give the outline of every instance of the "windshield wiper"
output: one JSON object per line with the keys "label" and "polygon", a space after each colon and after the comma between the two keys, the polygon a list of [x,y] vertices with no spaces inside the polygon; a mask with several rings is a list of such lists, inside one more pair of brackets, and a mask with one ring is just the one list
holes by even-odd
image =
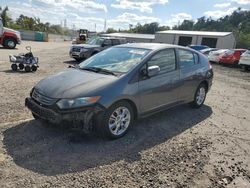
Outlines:
{"label": "windshield wiper", "polygon": [[92,71],[98,73],[104,73],[112,75],[117,76],[115,73],[109,70],[97,67],[82,67],[79,69],[83,70]]}

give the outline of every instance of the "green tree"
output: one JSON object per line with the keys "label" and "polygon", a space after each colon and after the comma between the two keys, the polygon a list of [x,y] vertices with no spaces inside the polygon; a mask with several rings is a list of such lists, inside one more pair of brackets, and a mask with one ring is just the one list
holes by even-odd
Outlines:
{"label": "green tree", "polygon": [[181,23],[182,24],[178,26],[174,26],[176,27],[180,30],[193,30],[194,25],[194,21],[190,20],[185,20]]}
{"label": "green tree", "polygon": [[106,32],[109,33],[114,33],[118,31],[112,28],[108,28]]}
{"label": "green tree", "polygon": [[8,27],[11,23],[12,19],[11,18],[8,14],[9,9],[8,9],[7,5],[5,8],[0,7],[0,15],[2,19],[3,25],[4,27]]}

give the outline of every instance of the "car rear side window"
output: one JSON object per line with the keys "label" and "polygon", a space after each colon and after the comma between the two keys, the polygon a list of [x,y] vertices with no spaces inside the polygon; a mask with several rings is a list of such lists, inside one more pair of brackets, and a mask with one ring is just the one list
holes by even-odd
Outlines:
{"label": "car rear side window", "polygon": [[183,50],[179,49],[179,58],[180,68],[184,68],[192,66],[196,64],[198,64],[199,60],[199,58],[197,54],[187,50]]}
{"label": "car rear side window", "polygon": [[167,50],[163,50],[154,55],[148,62],[148,66],[152,66],[156,65],[160,67],[160,74],[161,74],[172,71],[176,69],[176,61],[175,50],[173,49],[165,49]]}

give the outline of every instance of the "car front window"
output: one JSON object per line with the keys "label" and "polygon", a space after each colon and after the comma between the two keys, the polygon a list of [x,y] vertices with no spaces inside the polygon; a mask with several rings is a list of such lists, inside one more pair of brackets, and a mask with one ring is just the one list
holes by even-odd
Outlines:
{"label": "car front window", "polygon": [[121,47],[117,47],[113,48],[110,48],[99,53],[84,61],[80,64],[80,68],[85,68],[92,67],[105,69],[114,72],[121,73],[125,73],[132,69],[134,67],[139,63],[141,62],[143,58],[147,55],[150,50],[146,49],[131,48]]}
{"label": "car front window", "polygon": [[87,44],[94,45],[101,45],[103,43],[104,39],[102,38],[92,38],[94,39],[90,39],[87,43]]}

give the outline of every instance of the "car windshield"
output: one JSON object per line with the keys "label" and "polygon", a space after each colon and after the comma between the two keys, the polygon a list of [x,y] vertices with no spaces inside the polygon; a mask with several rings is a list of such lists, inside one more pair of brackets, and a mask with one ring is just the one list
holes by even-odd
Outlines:
{"label": "car windshield", "polygon": [[93,38],[88,41],[87,44],[94,45],[101,45],[103,43],[104,39],[102,38],[100,38],[96,37],[98,38]]}
{"label": "car windshield", "polygon": [[110,48],[101,52],[82,62],[79,66],[79,67],[83,69],[86,68],[99,68],[118,73],[125,73],[127,72],[139,63],[140,63],[143,58],[147,55],[150,50],[146,49],[131,48],[121,47],[116,47],[114,48]]}

